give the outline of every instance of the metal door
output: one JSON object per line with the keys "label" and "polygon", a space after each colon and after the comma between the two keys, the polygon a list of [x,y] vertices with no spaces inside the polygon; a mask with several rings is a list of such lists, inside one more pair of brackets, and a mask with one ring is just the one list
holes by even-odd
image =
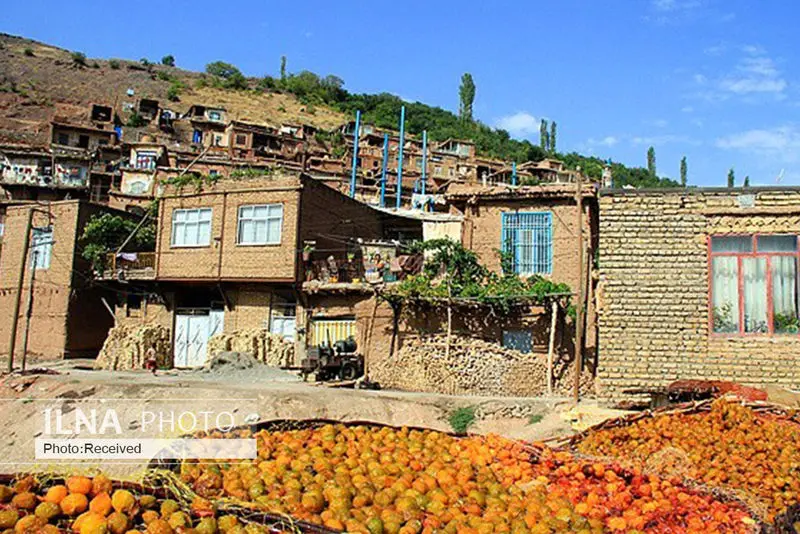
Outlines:
{"label": "metal door", "polygon": [[296,325],[296,316],[273,316],[270,329],[271,333],[280,335],[288,341],[295,341]]}
{"label": "metal door", "polygon": [[[175,357],[175,367],[199,367],[205,365],[207,358],[207,343],[212,331],[212,322],[209,310],[193,310],[182,313],[176,314]],[[214,318],[218,321],[215,326],[221,328],[221,319],[217,313]]]}

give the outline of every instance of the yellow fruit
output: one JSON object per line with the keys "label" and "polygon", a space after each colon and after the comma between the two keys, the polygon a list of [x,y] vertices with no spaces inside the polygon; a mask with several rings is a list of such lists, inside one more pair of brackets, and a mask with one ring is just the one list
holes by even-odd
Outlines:
{"label": "yellow fruit", "polygon": [[223,532],[226,532],[238,525],[238,520],[236,516],[228,515],[224,515],[219,518],[217,522],[218,524],[218,529]]}
{"label": "yellow fruit", "polygon": [[201,519],[195,529],[199,534],[217,534],[217,524],[216,520],[212,517],[206,517]]}
{"label": "yellow fruit", "polygon": [[112,512],[107,518],[107,523],[109,531],[113,534],[124,534],[127,530],[129,523],[128,517],[124,514],[117,512]]}
{"label": "yellow fruit", "polygon": [[147,509],[152,508],[156,504],[157,500],[155,496],[149,495],[143,495],[139,497],[139,503],[142,508]]}
{"label": "yellow fruit", "polygon": [[13,528],[19,519],[19,515],[17,511],[12,509],[7,509],[5,510],[0,510],[0,529],[9,529]]}
{"label": "yellow fruit", "polygon": [[148,525],[155,520],[159,519],[159,513],[153,510],[147,510],[141,514],[142,519],[145,524]]}
{"label": "yellow fruit", "polygon": [[61,509],[59,505],[55,503],[44,501],[37,506],[35,510],[35,514],[39,517],[48,522],[52,519],[61,514]]}
{"label": "yellow fruit", "polygon": [[175,512],[177,512],[180,508],[177,502],[171,499],[167,499],[162,502],[160,507],[160,511],[162,518],[167,519]]}
{"label": "yellow fruit", "polygon": [[35,515],[28,515],[18,520],[14,528],[15,533],[20,534],[38,534],[38,531],[47,523],[43,520]]}
{"label": "yellow fruit", "polygon": [[114,510],[118,512],[125,513],[130,512],[136,504],[136,500],[131,492],[123,489],[114,491],[111,499]]}
{"label": "yellow fruit", "polygon": [[173,531],[172,527],[170,526],[168,522],[162,519],[156,519],[148,524],[146,531],[149,534],[171,534]]}
{"label": "yellow fruit", "polygon": [[107,525],[105,517],[94,512],[88,512],[82,519],[79,531],[80,534],[105,534],[107,531]]}
{"label": "yellow fruit", "polygon": [[14,491],[9,487],[4,485],[0,485],[0,503],[5,503],[9,501],[14,495]]}
{"label": "yellow fruit", "polygon": [[170,514],[167,521],[172,528],[176,530],[180,527],[181,528],[191,526],[191,520],[189,516],[185,512],[177,511]]}
{"label": "yellow fruit", "polygon": [[72,516],[83,513],[87,510],[89,504],[86,495],[79,493],[70,493],[60,502],[60,506],[64,514]]}

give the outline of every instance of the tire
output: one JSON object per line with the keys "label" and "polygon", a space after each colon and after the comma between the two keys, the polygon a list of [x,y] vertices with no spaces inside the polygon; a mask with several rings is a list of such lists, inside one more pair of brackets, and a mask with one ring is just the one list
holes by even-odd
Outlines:
{"label": "tire", "polygon": [[356,366],[352,363],[346,363],[342,365],[340,370],[339,375],[342,380],[352,380],[358,377],[358,370]]}

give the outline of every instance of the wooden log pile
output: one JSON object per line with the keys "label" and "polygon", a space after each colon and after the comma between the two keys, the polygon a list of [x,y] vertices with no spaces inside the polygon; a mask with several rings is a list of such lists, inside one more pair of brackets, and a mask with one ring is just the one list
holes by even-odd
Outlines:
{"label": "wooden log pile", "polygon": [[154,348],[158,368],[171,368],[173,364],[170,329],[161,325],[151,324],[125,324],[115,326],[111,329],[94,364],[95,369],[122,370],[144,369],[149,348]]}
{"label": "wooden log pile", "polygon": [[264,329],[251,329],[219,334],[210,338],[208,344],[208,353],[210,357],[222,352],[236,352],[249,353],[256,359],[268,365],[278,367],[287,367],[295,365],[294,350],[294,344],[286,340],[281,336]]}
{"label": "wooden log pile", "polygon": [[[407,338],[396,356],[385,358],[372,364],[370,368],[370,379],[378,382],[384,388],[423,392],[464,395],[507,396],[542,396],[547,394],[547,354],[534,353],[526,354],[480,339],[454,335],[450,336],[450,348],[448,356],[446,334]],[[566,396],[572,393],[574,371],[570,360],[556,358],[554,365],[554,394]],[[593,392],[593,378],[586,371],[581,381],[581,393],[586,394]]]}

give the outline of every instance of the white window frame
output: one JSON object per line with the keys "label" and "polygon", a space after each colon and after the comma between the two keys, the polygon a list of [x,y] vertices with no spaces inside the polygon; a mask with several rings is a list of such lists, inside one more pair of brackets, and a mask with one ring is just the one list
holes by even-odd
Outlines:
{"label": "white window frame", "polygon": [[[242,246],[262,246],[281,245],[283,220],[284,211],[282,203],[273,203],[271,204],[256,204],[240,205],[237,214],[237,245]],[[243,222],[255,222],[260,221],[264,221],[267,225],[265,233],[266,238],[265,241],[248,242],[243,239]],[[275,208],[279,208],[279,215],[268,214],[266,217],[243,216],[243,210],[252,209],[257,208],[267,208],[268,213]],[[277,241],[269,241],[269,222],[277,220],[278,228],[278,236]]]}
{"label": "white window frame", "polygon": [[[189,209],[174,209],[172,215],[171,240],[171,248],[188,248],[209,247],[211,243],[211,238],[212,220],[213,212],[212,208],[193,208]],[[184,236],[184,240],[187,236],[185,227],[194,223],[197,227],[194,242],[188,243],[185,241],[182,243],[177,243],[176,238],[178,234],[177,229],[183,227]],[[206,243],[200,242],[200,233],[201,225],[208,223],[208,238]],[[191,213],[196,213],[197,217],[196,221],[187,221]],[[185,220],[177,221],[179,215],[183,215]]]}
{"label": "white window frame", "polygon": [[53,228],[51,226],[40,228],[33,228],[31,242],[31,266],[36,270],[45,270],[49,269],[51,262],[53,242]]}

